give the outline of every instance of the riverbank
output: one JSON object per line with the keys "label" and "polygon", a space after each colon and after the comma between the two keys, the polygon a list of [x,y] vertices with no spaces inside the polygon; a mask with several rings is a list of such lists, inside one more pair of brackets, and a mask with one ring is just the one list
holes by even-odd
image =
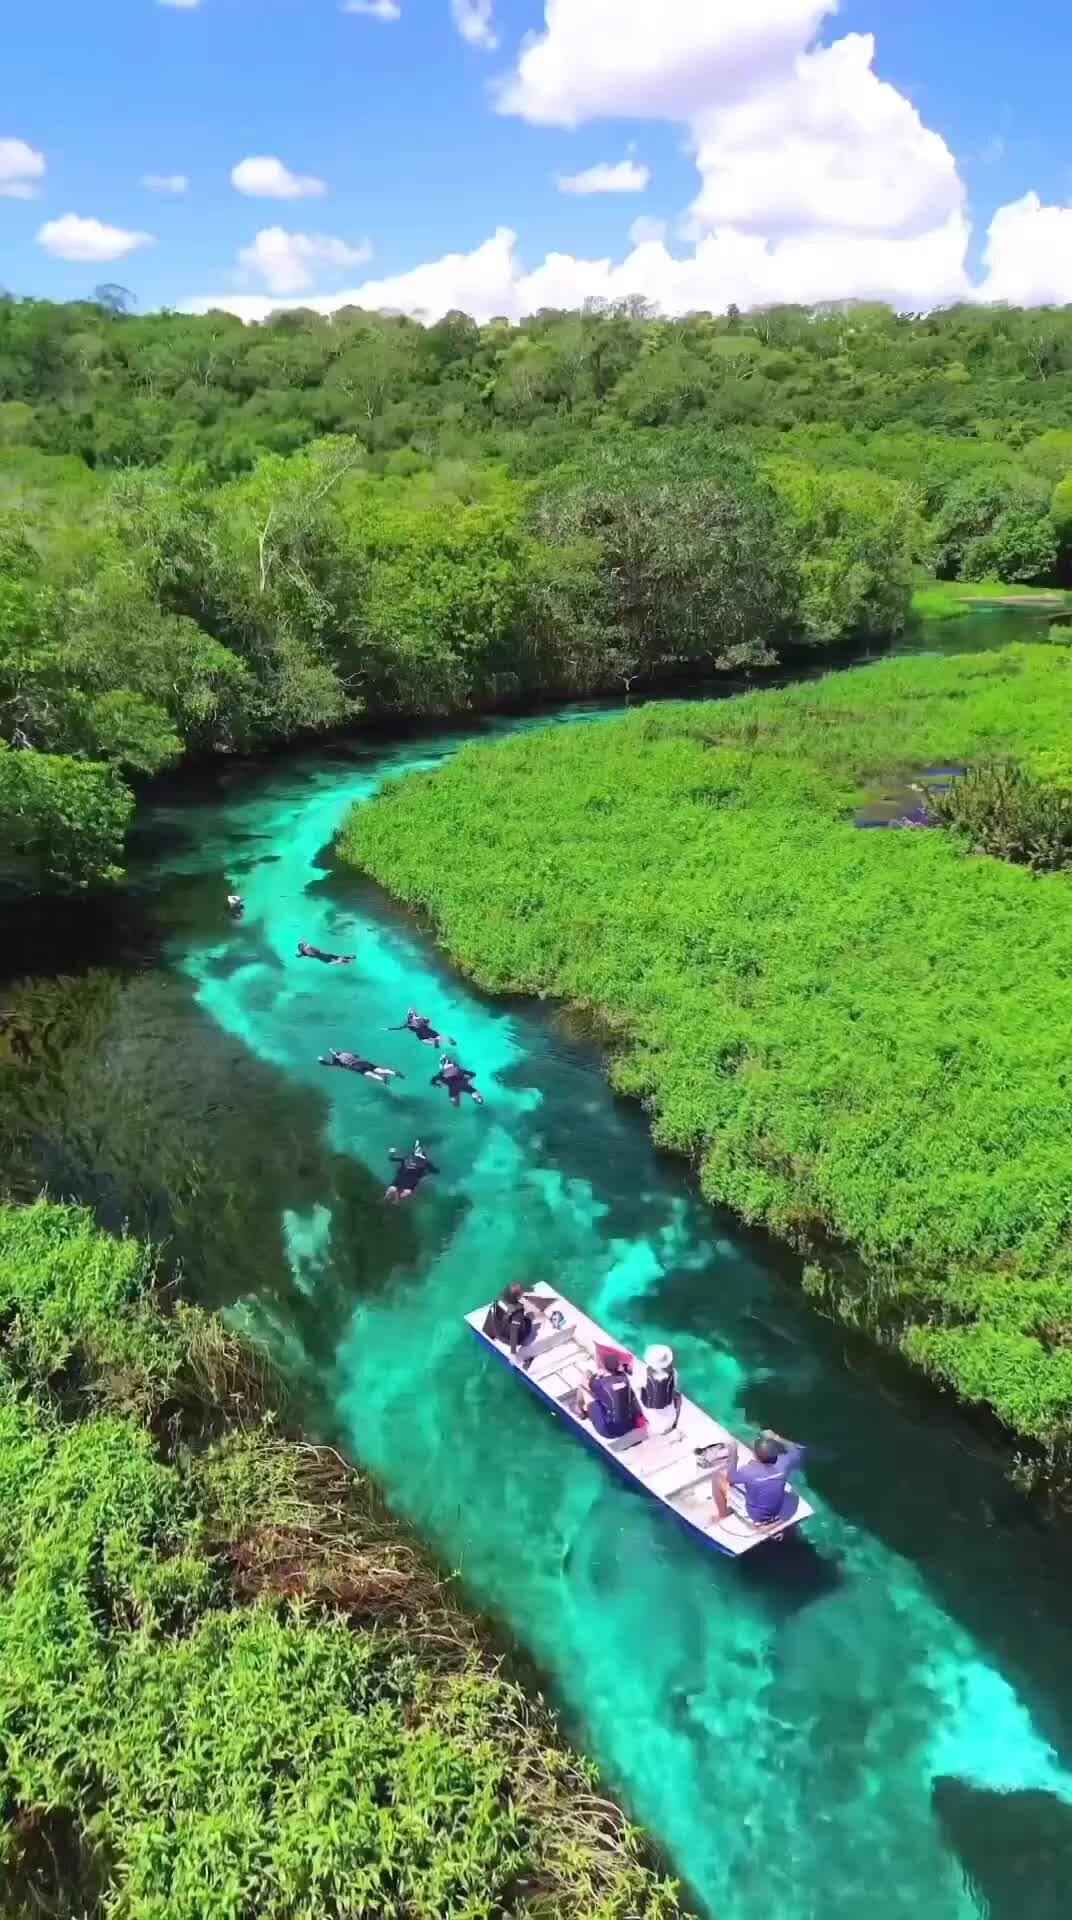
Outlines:
{"label": "riverbank", "polygon": [[566,1750],[545,1707],[503,1676],[489,1644],[371,1485],[331,1451],[287,1439],[267,1408],[275,1390],[259,1355],[213,1315],[160,1294],[152,1255],[141,1243],[102,1236],[84,1211],[41,1204],[0,1210],[0,1316],[6,1329],[0,1388],[0,1773],[3,1801],[0,1854],[13,1907],[68,1917],[111,1910],[189,1920],[270,1912],[296,1920],[357,1913],[411,1920],[529,1914],[667,1920],[682,1911],[632,1826],[596,1791],[593,1769]]}
{"label": "riverbank", "polygon": [[935,763],[1011,753],[1046,781],[1069,781],[1066,654],[1026,645],[991,655],[897,661],[715,706],[655,707],[607,725],[467,749],[436,774],[415,774],[351,816],[339,846],[409,906],[430,915],[452,958],[489,990],[553,995],[594,1011],[616,1037],[612,1081],[650,1106],[656,1140],[695,1159],[707,1198],[788,1239],[809,1257],[805,1284],[826,1308],[889,1342],[962,1399],[988,1404],[1009,1431],[1058,1456],[1068,1445],[1072,1415],[1072,1273],[1067,1250],[1072,1129],[1064,1090],[1072,996],[1064,960],[1072,930],[1072,894],[1065,879],[965,855],[964,845],[942,832],[858,832],[852,812],[870,791]]}
{"label": "riverbank", "polygon": [[1034,587],[993,579],[973,581],[925,579],[917,583],[912,593],[911,610],[914,619],[938,622],[948,621],[988,608],[1059,615],[1072,613],[1072,594],[1052,587]]}

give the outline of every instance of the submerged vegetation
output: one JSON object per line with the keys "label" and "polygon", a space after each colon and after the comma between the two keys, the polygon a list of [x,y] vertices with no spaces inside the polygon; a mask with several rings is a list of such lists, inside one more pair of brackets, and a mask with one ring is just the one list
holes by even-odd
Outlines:
{"label": "submerged vegetation", "polygon": [[105,879],[120,866],[130,786],[190,755],[240,752],[385,714],[428,715],[767,665],[844,640],[893,636],[908,619],[914,577],[1055,584],[1072,580],[1072,320],[1067,314],[970,307],[910,318],[870,304],[661,319],[637,302],[479,325],[457,312],[428,328],[398,316],[290,311],[248,328],[228,314],[135,316],[88,302],[61,306],[0,298],[0,740],[18,755],[0,755],[0,833],[13,849],[0,888],[15,892]]}
{"label": "submerged vegetation", "polygon": [[591,1770],[564,1749],[546,1712],[500,1672],[478,1632],[369,1487],[330,1450],[286,1441],[264,1410],[267,1383],[258,1360],[215,1317],[159,1294],[152,1257],[141,1243],[99,1235],[88,1212],[42,1204],[0,1210],[0,1567],[0,1909],[5,1915],[118,1916],[125,1920],[357,1920],[466,1920],[528,1914],[546,1920],[668,1920],[679,1911],[672,1888],[646,1864],[637,1834],[596,1791]]}
{"label": "submerged vegetation", "polygon": [[853,813],[876,782],[907,782],[937,763],[1015,761],[1017,794],[1052,809],[1047,793],[1072,785],[1072,657],[1046,644],[945,660],[905,659],[714,704],[652,706],[597,727],[565,728],[464,750],[435,772],[409,775],[350,816],[340,850],[434,922],[452,956],[488,989],[554,995],[595,1011],[613,1038],[613,1083],[649,1105],[656,1140],[695,1158],[706,1196],[785,1237],[807,1255],[806,1285],[828,1308],[882,1336],[966,1400],[987,1402],[1011,1431],[1056,1450],[1072,1439],[1072,1112],[1068,1036],[1072,1028],[1072,897],[1066,877],[971,853],[981,835],[938,830],[857,831]]}

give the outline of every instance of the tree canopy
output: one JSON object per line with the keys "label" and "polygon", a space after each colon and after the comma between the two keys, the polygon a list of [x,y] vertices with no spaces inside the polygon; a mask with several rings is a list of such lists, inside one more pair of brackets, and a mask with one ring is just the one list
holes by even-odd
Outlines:
{"label": "tree canopy", "polygon": [[[914,573],[1054,584],[1072,577],[1072,313],[962,307],[916,317],[869,305],[659,318],[634,301],[478,325],[459,312],[429,326],[350,308],[330,317],[290,310],[250,328],[229,315],[131,314],[109,288],[89,303],[0,300],[0,739],[14,751],[94,764],[134,784],[188,756],[248,749],[353,723],[364,714],[433,714],[768,664],[849,638],[895,634],[907,619]],[[117,849],[86,844],[85,878],[111,870]],[[55,775],[22,770],[23,797],[55,791]]]}

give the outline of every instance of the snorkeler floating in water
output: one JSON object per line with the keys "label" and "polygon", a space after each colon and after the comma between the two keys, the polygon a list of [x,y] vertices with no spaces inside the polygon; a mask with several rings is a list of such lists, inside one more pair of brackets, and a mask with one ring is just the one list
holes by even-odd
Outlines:
{"label": "snorkeler floating in water", "polygon": [[438,1174],[439,1170],[422,1148],[420,1141],[416,1140],[410,1152],[404,1155],[394,1148],[389,1150],[389,1158],[398,1162],[398,1169],[393,1180],[386,1190],[384,1197],[387,1202],[394,1204],[408,1200],[417,1189],[421,1181],[429,1174]]}
{"label": "snorkeler floating in water", "polygon": [[312,958],[326,964],[341,965],[352,963],[357,958],[355,954],[338,955],[327,952],[305,941],[299,941],[297,949],[297,956]]}
{"label": "snorkeler floating in water", "polygon": [[361,1075],[386,1085],[391,1079],[406,1077],[400,1071],[377,1065],[371,1061],[350,1051],[330,1049],[328,1055],[319,1057],[319,1064],[328,1067],[338,1067]]}
{"label": "snorkeler floating in water", "polygon": [[410,1031],[422,1043],[441,1046],[445,1043],[452,1045],[456,1044],[454,1038],[436,1030],[427,1017],[411,1006],[407,1013],[406,1020],[398,1026],[388,1027],[386,1031]]}
{"label": "snorkeler floating in water", "polygon": [[441,1058],[440,1069],[431,1079],[431,1086],[443,1085],[448,1092],[452,1105],[456,1108],[460,1108],[460,1100],[463,1094],[469,1095],[477,1105],[483,1105],[483,1095],[471,1084],[475,1076],[473,1071],[462,1067],[448,1055],[444,1054]]}

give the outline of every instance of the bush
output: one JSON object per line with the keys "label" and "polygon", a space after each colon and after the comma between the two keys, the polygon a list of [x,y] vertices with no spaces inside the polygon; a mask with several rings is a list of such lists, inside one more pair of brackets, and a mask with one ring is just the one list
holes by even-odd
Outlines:
{"label": "bush", "polygon": [[[594,1797],[591,1773],[562,1747],[549,1716],[506,1680],[439,1580],[369,1488],[333,1454],[283,1441],[261,1415],[252,1386],[258,1368],[208,1314],[161,1314],[146,1249],[98,1235],[83,1211],[40,1204],[25,1210],[0,1209],[0,1317],[9,1335],[0,1372],[0,1855],[5,1912],[46,1912],[65,1920],[106,1912],[122,1920],[352,1920],[482,1920],[538,1912],[549,1920],[674,1920],[675,1890],[645,1864],[636,1836],[613,1807]],[[231,1357],[208,1397],[205,1348]]]}
{"label": "bush", "polygon": [[945,825],[967,836],[974,851],[1021,863],[1040,871],[1056,871],[1072,865],[1072,792],[1044,784],[1014,762],[1000,761],[969,770],[944,790],[934,794],[931,803],[938,819]]}

